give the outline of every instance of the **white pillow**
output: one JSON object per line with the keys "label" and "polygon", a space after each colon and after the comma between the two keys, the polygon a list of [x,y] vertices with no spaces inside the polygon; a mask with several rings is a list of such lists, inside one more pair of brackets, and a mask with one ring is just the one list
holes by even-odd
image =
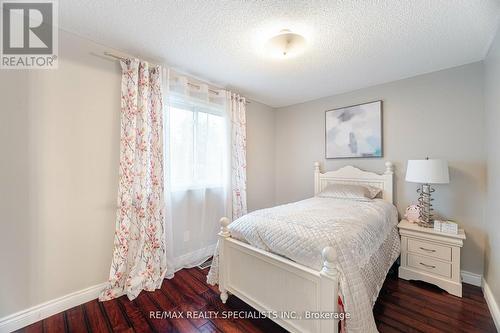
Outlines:
{"label": "white pillow", "polygon": [[325,189],[318,194],[318,197],[331,198],[353,199],[356,200],[370,200],[376,197],[381,191],[381,189],[372,186],[368,186],[351,184],[347,184],[331,183],[326,186]]}

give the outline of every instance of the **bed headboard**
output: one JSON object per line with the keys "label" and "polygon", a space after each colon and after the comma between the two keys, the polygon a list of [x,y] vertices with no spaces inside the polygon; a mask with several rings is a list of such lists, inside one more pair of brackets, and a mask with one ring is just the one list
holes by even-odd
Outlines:
{"label": "bed headboard", "polygon": [[315,195],[322,191],[329,183],[358,184],[361,185],[370,185],[382,189],[381,198],[393,204],[393,178],[394,174],[393,165],[391,162],[386,162],[385,165],[386,169],[384,174],[378,174],[371,172],[364,171],[352,166],[346,166],[334,171],[330,171],[322,173],[320,169],[320,163],[316,161],[314,165],[315,167],[314,175],[315,183]]}

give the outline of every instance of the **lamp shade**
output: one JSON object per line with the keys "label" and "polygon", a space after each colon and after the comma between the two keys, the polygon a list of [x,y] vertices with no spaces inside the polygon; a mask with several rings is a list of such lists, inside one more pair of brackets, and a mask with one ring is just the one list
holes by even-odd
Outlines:
{"label": "lamp shade", "polygon": [[449,183],[449,174],[448,165],[447,161],[443,160],[435,159],[427,159],[425,160],[408,160],[406,175],[406,181],[410,182],[426,184],[444,184]]}

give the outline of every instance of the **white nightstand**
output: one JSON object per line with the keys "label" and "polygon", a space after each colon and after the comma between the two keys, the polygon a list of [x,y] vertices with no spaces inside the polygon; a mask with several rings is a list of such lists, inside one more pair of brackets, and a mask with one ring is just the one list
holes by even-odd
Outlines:
{"label": "white nightstand", "polygon": [[451,294],[462,297],[462,285],[460,271],[460,250],[463,245],[463,241],[466,237],[463,229],[460,229],[457,235],[443,233],[435,231],[431,228],[424,228],[403,219],[398,225],[399,230],[401,237],[401,263],[399,269],[399,277],[408,280],[420,280],[437,285]]}

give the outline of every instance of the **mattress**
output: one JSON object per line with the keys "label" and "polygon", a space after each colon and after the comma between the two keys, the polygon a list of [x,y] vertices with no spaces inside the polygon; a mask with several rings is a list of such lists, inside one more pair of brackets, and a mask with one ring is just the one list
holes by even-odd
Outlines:
{"label": "mattress", "polygon": [[[400,254],[400,242],[397,230],[397,211],[394,205],[380,199],[364,201],[315,197],[297,202],[252,212],[236,220],[228,226],[232,237],[250,244],[258,248],[280,255],[303,265],[319,271],[322,267],[321,251],[327,246],[331,246],[337,251],[338,257],[337,267],[340,273],[340,290],[345,312],[350,313],[350,318],[346,320],[346,331],[351,332],[377,332],[372,309],[389,268]],[[213,264],[207,280],[212,284],[217,282],[218,268],[217,251],[215,252]]]}

